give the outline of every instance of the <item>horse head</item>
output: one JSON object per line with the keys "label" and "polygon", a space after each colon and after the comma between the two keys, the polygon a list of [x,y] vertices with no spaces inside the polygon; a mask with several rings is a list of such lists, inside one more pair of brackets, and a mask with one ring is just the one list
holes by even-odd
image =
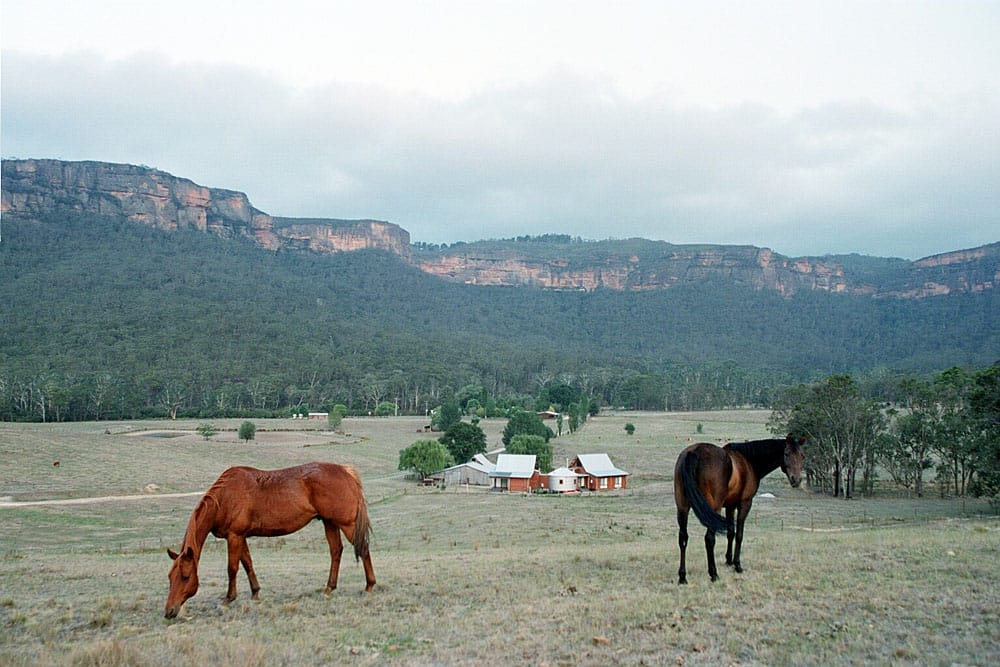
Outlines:
{"label": "horse head", "polygon": [[190,598],[196,594],[199,586],[197,567],[197,560],[193,548],[187,544],[179,555],[168,548],[167,553],[174,562],[168,575],[170,586],[165,611],[165,617],[170,620],[176,617],[182,605]]}
{"label": "horse head", "polygon": [[805,443],[805,437],[797,441],[791,434],[787,434],[781,468],[782,472],[786,474],[790,484],[794,488],[799,487],[801,483],[801,476],[804,463],[804,455],[803,446]]}

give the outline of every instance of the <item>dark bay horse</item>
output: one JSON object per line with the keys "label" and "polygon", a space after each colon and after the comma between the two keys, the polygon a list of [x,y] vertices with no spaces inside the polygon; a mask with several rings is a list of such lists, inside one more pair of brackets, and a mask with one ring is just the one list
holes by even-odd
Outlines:
{"label": "dark bay horse", "polygon": [[[679,530],[680,564],[678,575],[680,584],[687,584],[685,558],[688,536],[687,527],[689,510],[694,510],[696,516],[707,529],[705,540],[709,574],[713,582],[718,578],[714,554],[716,533],[727,533],[726,564],[734,567],[736,572],[742,572],[740,559],[744,525],[761,478],[780,467],[794,488],[800,485],[804,454],[802,448],[805,439],[797,441],[790,435],[783,439],[773,439],[727,444],[724,448],[705,442],[686,447],[679,455],[674,472],[674,491]],[[725,520],[718,512],[725,507]],[[733,518],[737,511],[735,528]]]}
{"label": "dark bay horse", "polygon": [[341,531],[353,545],[356,558],[363,562],[366,580],[366,593],[376,584],[369,550],[370,524],[360,479],[353,467],[323,462],[314,462],[278,470],[266,471],[248,467],[233,467],[226,470],[203,496],[191,515],[179,554],[167,549],[173,563],[169,575],[170,587],[165,609],[165,618],[175,618],[186,600],[195,595],[198,589],[198,565],[203,545],[209,533],[228,542],[228,591],[225,598],[226,604],[236,598],[236,576],[241,562],[249,580],[253,599],[257,599],[260,589],[246,540],[247,536],[279,536],[296,532],[314,519],[322,520],[330,550],[331,564],[325,594],[336,589],[342,550]]}

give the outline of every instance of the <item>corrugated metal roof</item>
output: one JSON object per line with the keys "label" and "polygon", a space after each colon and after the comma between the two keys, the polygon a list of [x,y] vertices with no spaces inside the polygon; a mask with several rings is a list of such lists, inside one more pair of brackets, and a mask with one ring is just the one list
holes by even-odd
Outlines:
{"label": "corrugated metal roof", "polygon": [[470,461],[452,466],[446,469],[446,471],[455,470],[460,468],[467,467],[480,473],[488,474],[492,472],[495,467],[495,465],[491,462],[482,454],[476,454]]}
{"label": "corrugated metal roof", "polygon": [[581,466],[590,475],[596,477],[627,476],[628,473],[614,466],[605,452],[598,454],[584,454],[577,457]]}
{"label": "corrugated metal roof", "polygon": [[531,478],[535,469],[536,455],[499,454],[495,469],[489,473],[491,477],[526,478]]}
{"label": "corrugated metal roof", "polygon": [[551,471],[547,474],[551,477],[580,477],[581,475],[570,469],[564,466]]}

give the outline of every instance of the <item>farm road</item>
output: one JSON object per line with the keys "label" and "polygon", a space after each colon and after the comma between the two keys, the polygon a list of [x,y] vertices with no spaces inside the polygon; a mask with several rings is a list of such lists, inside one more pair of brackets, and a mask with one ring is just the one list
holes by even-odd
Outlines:
{"label": "farm road", "polygon": [[180,498],[204,495],[204,491],[191,492],[158,494],[142,494],[111,496],[104,496],[51,500],[29,501],[18,501],[0,500],[0,509],[7,509],[33,506],[56,505],[79,505],[115,501],[126,501],[171,498]]}

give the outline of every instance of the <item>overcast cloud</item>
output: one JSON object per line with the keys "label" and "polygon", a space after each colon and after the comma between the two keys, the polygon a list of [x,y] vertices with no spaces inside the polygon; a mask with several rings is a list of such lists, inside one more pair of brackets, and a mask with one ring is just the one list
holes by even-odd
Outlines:
{"label": "overcast cloud", "polygon": [[588,239],[642,237],[680,243],[753,244],[793,256],[851,252],[912,258],[1000,241],[1000,45],[1000,5],[989,3],[743,3],[700,10],[669,3],[493,3],[308,3],[174,3],[140,12],[141,3],[4,0],[2,7],[2,156],[87,159],[150,165],[204,185],[244,191],[255,206],[275,216],[383,219],[398,223],[417,241],[449,242],[558,232]]}

